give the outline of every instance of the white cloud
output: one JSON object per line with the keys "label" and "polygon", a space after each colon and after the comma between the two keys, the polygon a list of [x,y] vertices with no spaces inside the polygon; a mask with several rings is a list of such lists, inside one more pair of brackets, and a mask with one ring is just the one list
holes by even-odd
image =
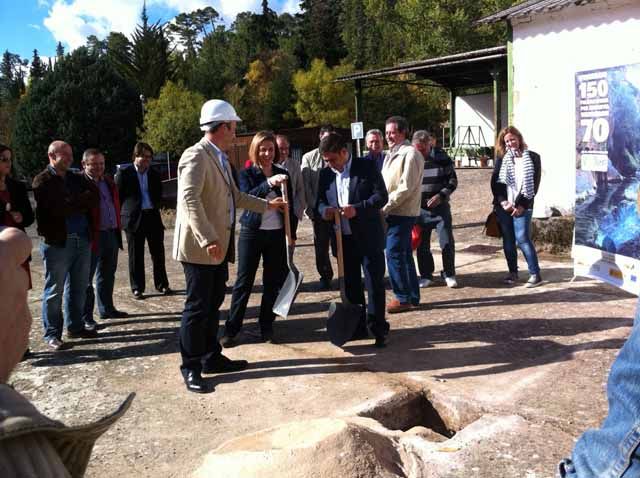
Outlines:
{"label": "white cloud", "polygon": [[[132,33],[139,21],[143,0],[54,0],[47,17],[44,21],[45,26],[53,35],[56,41],[60,41],[69,49],[74,49],[85,44],[87,36],[94,35],[101,39],[105,38],[111,31],[121,32],[128,36]],[[261,0],[148,0],[147,6],[157,6],[172,9],[178,12],[188,12],[208,6],[213,6],[223,18],[226,24],[232,23],[237,14],[244,11],[259,11],[261,7]],[[293,13],[298,11],[299,0],[282,0],[277,2],[271,1],[271,7],[275,10]],[[49,6],[49,0],[38,0],[38,6]],[[151,17],[152,22],[157,20]]]}
{"label": "white cloud", "polygon": [[28,24],[27,26],[36,30],[40,30],[41,29],[40,25],[34,24]]}

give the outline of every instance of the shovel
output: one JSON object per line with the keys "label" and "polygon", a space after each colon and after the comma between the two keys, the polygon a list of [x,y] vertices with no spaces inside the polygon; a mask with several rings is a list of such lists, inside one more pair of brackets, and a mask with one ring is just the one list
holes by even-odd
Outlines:
{"label": "shovel", "polygon": [[285,237],[287,252],[287,263],[289,270],[287,277],[276,299],[273,309],[272,309],[275,314],[283,318],[286,318],[295,299],[300,285],[303,279],[303,274],[297,268],[293,262],[294,247],[291,232],[290,214],[288,202],[287,183],[285,182],[281,184],[282,196],[287,205],[284,209],[284,219]]}
{"label": "shovel", "polygon": [[331,343],[340,347],[351,339],[361,319],[362,309],[361,305],[350,303],[346,295],[344,277],[344,268],[340,210],[334,213],[334,219],[336,228],[335,232],[337,247],[338,276],[340,287],[341,302],[332,302],[329,308],[327,324],[327,330]]}

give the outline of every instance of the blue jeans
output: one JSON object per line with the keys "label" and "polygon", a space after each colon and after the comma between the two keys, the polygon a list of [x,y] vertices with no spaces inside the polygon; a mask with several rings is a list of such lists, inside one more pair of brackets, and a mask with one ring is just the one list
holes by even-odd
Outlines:
{"label": "blue jeans", "polygon": [[69,282],[68,291],[66,295],[64,311],[68,331],[74,333],[84,330],[82,315],[84,309],[86,288],[89,281],[90,258],[91,256],[88,238],[72,234],[67,236],[65,247],[50,245],[41,242],[40,251],[44,261],[45,278],[42,308],[42,318],[45,331],[45,340],[53,338],[61,339],[64,325],[62,306],[63,295],[67,278]]}
{"label": "blue jeans", "polygon": [[495,209],[502,234],[503,242],[503,249],[507,261],[509,272],[518,273],[517,258],[517,252],[516,245],[520,248],[526,260],[530,274],[538,274],[540,270],[536,251],[531,238],[531,231],[532,209],[526,210],[522,216],[517,217],[513,217],[498,205]]}
{"label": "blue jeans", "polygon": [[640,476],[640,452],[637,448],[640,444],[640,300],[636,308],[634,323],[631,334],[621,349],[611,368],[607,385],[607,392],[609,411],[600,429],[586,431],[577,442],[570,459],[563,460],[559,466],[560,477],[575,478],[636,478]]}
{"label": "blue jeans", "polygon": [[435,229],[437,233],[440,246],[442,253],[442,260],[444,272],[446,277],[455,277],[455,244],[452,229],[452,220],[450,207],[449,203],[446,201],[431,209],[421,209],[421,214],[418,219],[418,223],[421,227],[422,231],[422,236],[417,251],[418,266],[421,278],[433,279],[433,275],[435,267],[433,257],[430,246],[431,238],[431,232]]}
{"label": "blue jeans", "polygon": [[[86,291],[86,297],[83,315],[83,319],[84,323],[89,324],[96,323],[93,319],[93,312],[96,295],[99,314],[103,316],[113,312],[115,309],[113,302],[113,293],[118,257],[118,246],[117,234],[120,233],[116,230],[110,230],[106,231],[100,231],[100,236],[98,244],[98,252],[91,252],[91,261],[89,278],[89,282]],[[97,294],[94,291],[93,283],[94,275],[96,285],[95,290]]]}
{"label": "blue jeans", "polygon": [[400,303],[406,304],[410,303],[415,305],[419,304],[420,298],[420,294],[419,283],[413,256],[411,245],[411,231],[417,217],[399,216],[389,215],[386,219],[387,224],[386,249],[386,256],[389,273],[389,277],[394,294]]}

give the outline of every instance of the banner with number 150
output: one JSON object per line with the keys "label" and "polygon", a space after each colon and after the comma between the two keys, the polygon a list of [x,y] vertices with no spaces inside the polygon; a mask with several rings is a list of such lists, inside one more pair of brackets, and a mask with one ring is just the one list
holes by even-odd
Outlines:
{"label": "banner with number 150", "polygon": [[577,73],[575,79],[576,125],[576,170],[575,241],[573,250],[575,273],[601,279],[634,293],[640,292],[640,211],[637,200],[640,181],[640,63]]}

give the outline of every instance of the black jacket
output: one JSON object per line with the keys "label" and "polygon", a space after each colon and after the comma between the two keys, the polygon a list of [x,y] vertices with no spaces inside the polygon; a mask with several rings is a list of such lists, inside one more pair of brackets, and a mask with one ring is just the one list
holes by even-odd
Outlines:
{"label": "black jacket", "polygon": [[[282,193],[280,187],[271,188],[268,183],[267,178],[259,167],[254,165],[241,171],[238,176],[239,188],[242,192],[264,199],[273,190],[280,197]],[[293,191],[291,185],[290,176],[287,170],[275,164],[272,166],[274,175],[279,174],[285,174],[289,179],[287,182],[287,192],[289,200],[289,212],[291,227],[292,238],[296,241],[295,224],[295,216],[293,208]],[[240,218],[240,223],[245,227],[253,229],[260,229],[262,218],[262,214],[245,209]]]}
{"label": "black jacket", "polygon": [[[502,157],[496,158],[494,169],[491,178],[491,188],[493,195],[493,202],[494,206],[501,206],[501,202],[507,200],[508,197],[506,185],[498,182],[499,174],[502,163]],[[534,167],[534,193],[537,194],[541,178],[541,159],[539,154],[529,150],[529,154],[532,160]],[[528,199],[519,194],[515,202],[515,206],[521,206],[527,209],[532,209],[534,204],[534,198]]]}
{"label": "black jacket", "polygon": [[[23,231],[33,223],[35,218],[33,210],[30,203],[25,185],[21,182],[8,177],[5,180],[7,190],[11,199],[11,210],[21,213],[23,220],[17,227]],[[5,211],[6,205],[0,198],[0,211]],[[0,225],[4,225],[4,214],[0,214]]]}
{"label": "black jacket", "polygon": [[[91,208],[98,206],[100,201],[98,189],[80,173],[67,172],[65,178],[54,174],[48,167],[33,179],[33,189],[36,202],[36,214],[38,234],[44,237],[44,242],[49,245],[65,247],[67,234],[66,223],[67,217],[76,214],[86,214],[89,226],[91,222],[90,212]],[[73,192],[69,192],[64,180],[71,181]],[[92,229],[88,226],[89,238],[92,239]]]}
{"label": "black jacket", "polygon": [[[136,232],[140,224],[142,207],[142,195],[135,167],[131,164],[130,166],[122,168],[118,171],[115,177],[115,182],[118,188],[121,210],[121,225],[124,230],[130,232]],[[153,210],[152,214],[155,216],[155,221],[160,229],[164,229],[160,215],[159,208],[162,198],[162,182],[159,173],[150,167],[147,173],[147,180],[150,199],[153,204]]]}
{"label": "black jacket", "polygon": [[[353,158],[351,163],[349,189],[349,203],[355,207],[356,215],[348,221],[355,240],[361,245],[365,253],[383,250],[385,246],[385,240],[382,219],[380,211],[388,201],[388,193],[382,176],[373,161]],[[316,213],[320,216],[322,210],[330,205],[326,195],[331,188],[335,188],[336,176],[333,170],[327,167],[321,170],[319,178],[318,200],[316,206]]]}

